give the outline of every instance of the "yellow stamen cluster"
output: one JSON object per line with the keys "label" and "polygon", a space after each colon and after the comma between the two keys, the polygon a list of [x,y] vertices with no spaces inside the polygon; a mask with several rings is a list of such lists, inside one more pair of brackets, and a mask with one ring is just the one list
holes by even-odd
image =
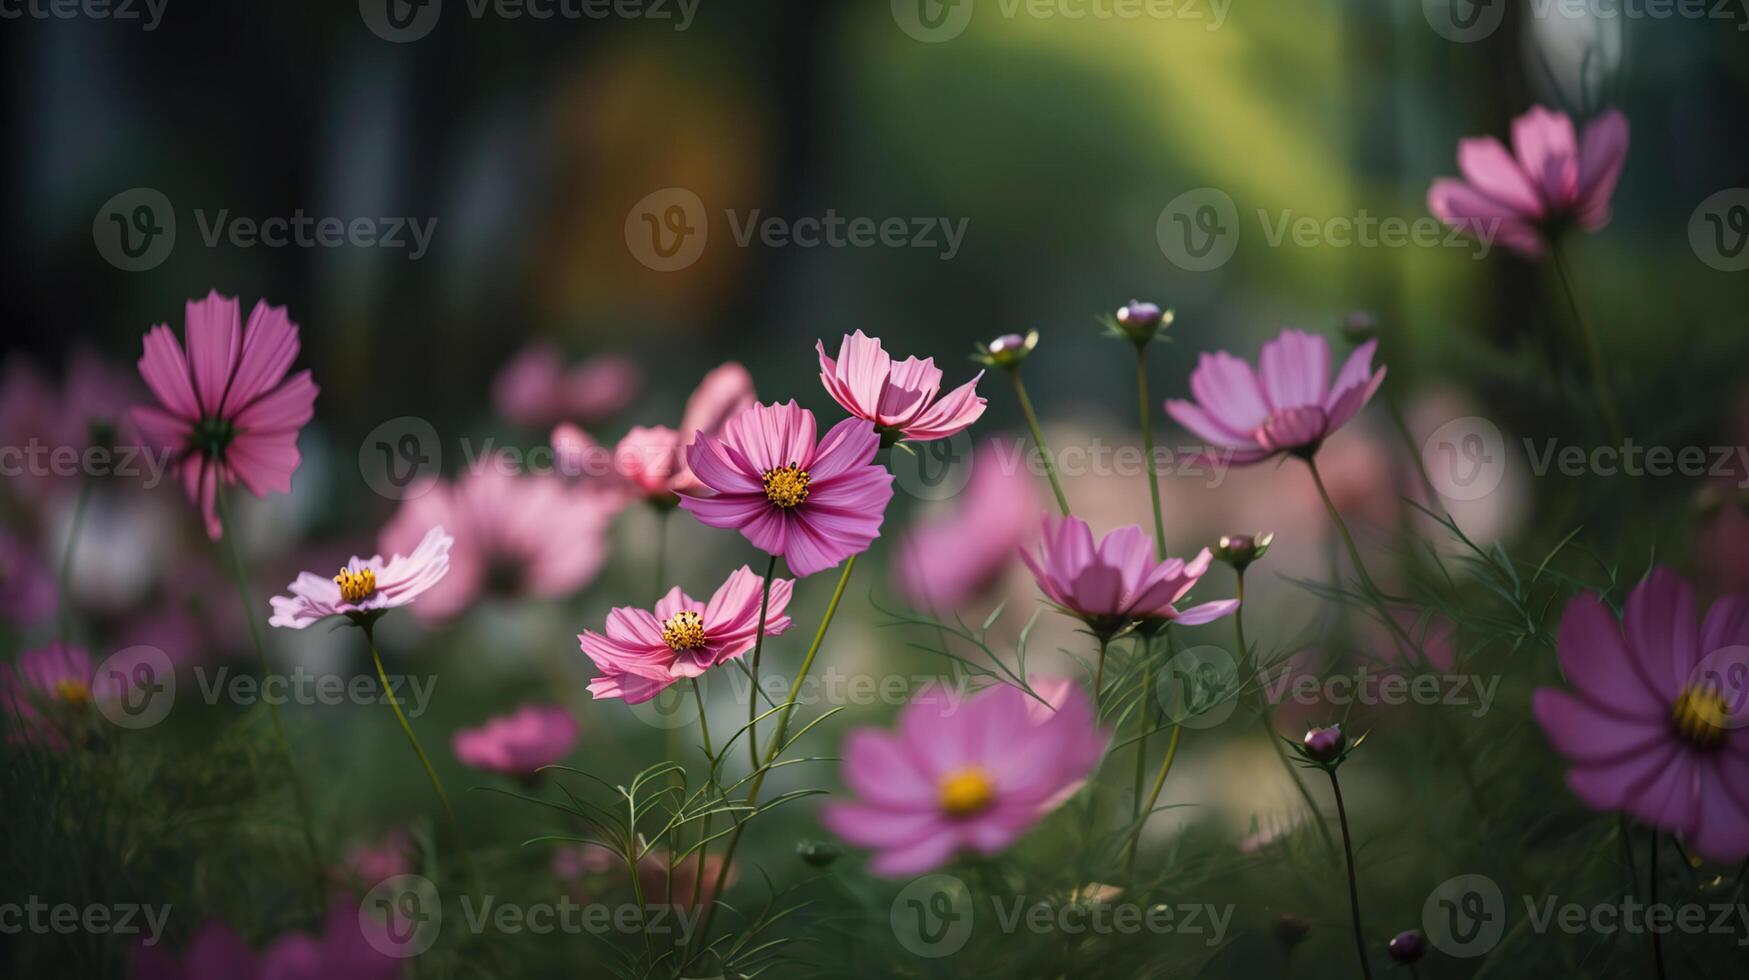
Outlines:
{"label": "yellow stamen cluster", "polygon": [[1728,704],[1717,686],[1688,686],[1678,698],[1672,708],[1672,721],[1679,736],[1691,745],[1702,750],[1717,749],[1725,740],[1731,714]]}
{"label": "yellow stamen cluster", "polygon": [[662,630],[662,636],[667,645],[676,652],[695,650],[705,645],[706,638],[701,615],[694,611],[684,610],[677,613],[664,623]]}
{"label": "yellow stamen cluster", "polygon": [[951,816],[962,817],[974,815],[986,809],[994,802],[995,794],[994,782],[985,771],[977,767],[966,767],[952,772],[940,781],[939,799],[942,809]]}
{"label": "yellow stamen cluster", "polygon": [[343,600],[352,603],[357,603],[373,594],[376,589],[375,571],[367,567],[356,571],[343,567],[333,579],[340,588]]}
{"label": "yellow stamen cluster", "polygon": [[766,496],[772,503],[781,508],[791,509],[799,505],[807,499],[810,491],[810,477],[807,471],[793,464],[773,469],[764,473],[762,479]]}
{"label": "yellow stamen cluster", "polygon": [[76,679],[68,678],[56,682],[54,686],[54,694],[56,698],[71,705],[82,706],[90,703],[92,699],[92,693],[87,683]]}

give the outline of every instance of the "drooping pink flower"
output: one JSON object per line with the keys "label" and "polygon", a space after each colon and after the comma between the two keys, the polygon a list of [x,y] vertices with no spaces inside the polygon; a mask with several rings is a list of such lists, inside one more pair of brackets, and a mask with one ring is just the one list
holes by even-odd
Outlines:
{"label": "drooping pink flower", "polygon": [[831,567],[864,550],[879,534],[886,506],[892,497],[892,473],[873,462],[880,440],[871,423],[859,418],[845,419],[817,441],[814,415],[792,401],[782,404],[757,404],[731,419],[723,428],[721,439],[701,431],[687,451],[688,463],[702,485],[714,494],[682,493],[681,505],[707,526],[736,529],[760,550],[784,557],[791,571],[801,578]]}
{"label": "drooping pink flower", "polygon": [[601,420],[625,408],[637,397],[643,377],[636,363],[627,357],[609,354],[595,356],[569,368],[559,350],[549,343],[536,341],[522,348],[495,376],[492,392],[498,414],[512,424],[531,429],[545,429],[561,422],[572,421],[588,423]]}
{"label": "drooping pink flower", "polygon": [[[745,654],[753,648],[758,637],[764,580],[745,565],[727,578],[707,603],[700,603],[675,586],[656,605],[653,612],[633,607],[614,608],[607,617],[605,635],[587,630],[578,637],[581,648],[603,675],[591,680],[589,688],[596,699],[621,698],[632,704],[646,702],[680,679],[700,676],[710,668]],[[793,624],[786,611],[793,589],[794,580],[778,578],[772,582],[765,622],[765,635],[780,635]]]}
{"label": "drooping pink flower", "polygon": [[1465,179],[1437,178],[1428,192],[1428,208],[1442,221],[1485,242],[1497,241],[1530,258],[1542,257],[1551,241],[1570,225],[1590,232],[1608,225],[1612,196],[1622,170],[1629,144],[1629,125],[1623,113],[1609,108],[1586,125],[1582,137],[1576,137],[1574,123],[1567,114],[1535,106],[1512,122],[1512,152],[1493,136],[1462,139],[1458,146],[1458,165]]}
{"label": "drooping pink flower", "polygon": [[1168,414],[1200,439],[1231,454],[1232,464],[1252,464],[1282,453],[1314,454],[1325,438],[1348,422],[1371,398],[1385,378],[1386,368],[1370,368],[1377,341],[1363,343],[1349,356],[1332,382],[1330,377],[1331,353],[1325,338],[1288,329],[1261,348],[1259,376],[1247,362],[1224,351],[1203,354],[1189,382],[1195,401],[1170,399],[1165,403]]}
{"label": "drooping pink flower", "polygon": [[1089,777],[1110,737],[1096,726],[1090,701],[1078,687],[1065,687],[1062,701],[1048,717],[1034,711],[1035,700],[1018,688],[1000,684],[964,699],[940,685],[925,689],[902,710],[896,732],[867,728],[852,730],[844,745],[843,778],[858,800],[828,804],[821,817],[827,827],[851,844],[877,851],[869,871],[888,878],[916,875],[941,866],[965,849],[987,856],[1006,850],[1066,797],[1063,791]]}
{"label": "drooping pink flower", "polygon": [[241,483],[258,497],[288,492],[300,458],[296,443],[299,430],[312,416],[317,389],[307,370],[285,377],[300,348],[298,327],[287,317],[285,309],[257,301],[245,329],[240,326],[239,300],[213,292],[206,299],[188,301],[185,320],[186,344],[180,346],[168,325],[158,324],[145,334],[139,371],[160,404],[134,407],[132,416],[145,446],[174,452],[186,493],[201,510],[208,535],[217,541],[222,530],[214,501],[219,482]]}
{"label": "drooping pink flower", "polygon": [[215,919],[200,928],[179,960],[162,945],[148,946],[142,942],[134,948],[130,972],[131,980],[393,980],[403,975],[406,959],[390,953],[403,945],[393,938],[404,930],[410,934],[415,923],[401,922],[393,932],[373,918],[376,910],[362,910],[355,899],[336,899],[329,907],[321,937],[295,932],[281,936],[258,956],[225,922]]}
{"label": "drooping pink flower", "polygon": [[1232,613],[1239,603],[1234,599],[1210,601],[1181,611],[1174,607],[1209,569],[1213,556],[1206,547],[1187,563],[1178,557],[1156,562],[1150,537],[1137,525],[1129,525],[1109,533],[1095,546],[1089,525],[1076,518],[1047,516],[1037,555],[1022,551],[1022,557],[1048,599],[1068,614],[1083,620],[1094,633],[1109,637],[1135,621],[1152,620],[1197,626]]}
{"label": "drooping pink flower", "polygon": [[[727,421],[757,402],[751,374],[738,362],[727,362],[708,373],[689,398],[678,430],[664,426],[638,426],[631,428],[611,452],[609,487],[631,499],[673,504],[677,493],[696,490],[701,486],[686,462],[685,450],[699,432],[717,435]],[[599,468],[589,462],[608,455],[579,427],[566,423],[555,427],[551,440],[565,470],[591,475]]]}
{"label": "drooping pink flower", "polygon": [[4,529],[0,529],[0,620],[14,624],[28,626],[43,622],[55,614],[58,603],[58,588],[54,574],[47,569],[27,543]]}
{"label": "drooping pink flower", "polygon": [[1554,747],[1573,763],[1567,786],[1590,807],[1602,811],[1623,811],[1657,828],[1680,833],[1695,851],[1714,860],[1735,862],[1749,854],[1749,721],[1740,669],[1749,659],[1749,641],[1749,600],[1732,596],[1715,601],[1699,624],[1692,586],[1667,567],[1658,566],[1630,592],[1620,624],[1597,596],[1581,595],[1568,602],[1558,636],[1558,657],[1573,692],[1542,687],[1533,694],[1532,710]]}
{"label": "drooping pink flower", "polygon": [[822,342],[816,341],[822,381],[829,394],[850,414],[873,423],[890,442],[900,438],[923,441],[945,438],[966,429],[983,414],[987,402],[974,391],[982,373],[960,387],[940,397],[942,374],[930,357],[920,360],[912,356],[895,365],[878,339],[868,337],[859,330],[842,338],[837,360],[827,355]]}
{"label": "drooping pink flower", "polygon": [[910,603],[941,613],[956,610],[994,584],[1013,561],[1016,552],[1027,546],[1037,533],[1040,502],[1035,481],[1027,474],[1005,466],[995,440],[978,445],[970,462],[971,470],[967,484],[948,512],[919,520],[900,540],[893,572],[899,591]]}
{"label": "drooping pink flower", "polygon": [[441,525],[429,528],[414,549],[406,556],[396,553],[386,563],[379,554],[366,559],[354,556],[332,578],[304,571],[287,587],[291,595],[272,597],[269,625],[300,630],[332,616],[346,616],[356,622],[365,621],[389,609],[411,604],[438,584],[448,571],[453,540]]}
{"label": "drooping pink flower", "polygon": [[394,827],[381,841],[355,843],[344,855],[336,876],[343,885],[367,891],[383,880],[412,872],[417,849],[413,836],[403,827]]}
{"label": "drooping pink flower", "polygon": [[583,486],[569,486],[552,474],[520,475],[489,461],[448,483],[436,483],[426,492],[405,501],[380,535],[379,546],[386,551],[406,548],[432,525],[443,525],[454,538],[448,573],[412,611],[421,622],[438,623],[461,613],[485,594],[548,599],[570,596],[593,580],[608,556],[607,530],[612,509],[598,494]]}
{"label": "drooping pink flower", "polygon": [[541,767],[561,762],[575,747],[581,735],[580,727],[567,709],[557,704],[523,704],[513,714],[491,718],[479,728],[457,730],[452,737],[452,749],[458,760],[473,768],[528,780],[533,778]]}
{"label": "drooping pink flower", "polygon": [[93,662],[85,649],[66,645],[57,640],[40,649],[21,652],[16,669],[10,664],[0,664],[0,724],[14,728],[7,737],[13,743],[34,742],[52,751],[65,751],[72,743],[69,735],[82,724],[96,698],[109,696],[115,685],[107,678],[94,676]]}

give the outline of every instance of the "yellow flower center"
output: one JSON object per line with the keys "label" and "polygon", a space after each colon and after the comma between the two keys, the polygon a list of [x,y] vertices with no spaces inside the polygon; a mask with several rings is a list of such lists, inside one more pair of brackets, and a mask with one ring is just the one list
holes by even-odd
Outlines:
{"label": "yellow flower center", "polygon": [[951,816],[964,817],[974,815],[986,809],[994,802],[995,788],[993,781],[985,771],[977,767],[966,767],[953,772],[940,781],[939,798],[942,809]]}
{"label": "yellow flower center", "polygon": [[669,647],[676,652],[695,650],[705,645],[706,638],[701,615],[695,611],[683,610],[675,614],[663,624],[662,637]]}
{"label": "yellow flower center", "polygon": [[793,464],[768,471],[763,475],[763,484],[767,498],[778,507],[788,509],[794,508],[806,500],[810,491],[810,477],[807,471]]}
{"label": "yellow flower center", "polygon": [[352,603],[360,602],[374,593],[376,589],[376,579],[374,571],[368,568],[360,569],[356,571],[343,567],[333,579],[340,588],[343,600]]}
{"label": "yellow flower center", "polygon": [[1686,687],[1672,707],[1672,721],[1679,736],[1693,746],[1703,750],[1713,750],[1722,745],[1727,733],[1731,712],[1728,704],[1717,687],[1710,685]]}
{"label": "yellow flower center", "polygon": [[69,678],[58,681],[54,686],[54,694],[56,698],[71,705],[82,706],[90,703],[92,699],[92,694],[88,684],[83,681]]}

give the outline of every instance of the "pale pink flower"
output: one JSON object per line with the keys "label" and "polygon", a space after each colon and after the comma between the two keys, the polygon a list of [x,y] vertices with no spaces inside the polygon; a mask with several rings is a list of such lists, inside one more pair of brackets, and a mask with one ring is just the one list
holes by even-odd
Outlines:
{"label": "pale pink flower", "polygon": [[1003,455],[994,439],[980,444],[971,458],[969,480],[948,511],[919,520],[901,537],[892,572],[900,592],[911,604],[935,611],[954,611],[994,585],[1015,559],[1016,552],[1027,546],[1037,534],[1040,503],[1036,482],[1029,474],[1004,466]]}
{"label": "pale pink flower", "polygon": [[386,563],[379,554],[366,559],[354,555],[332,578],[302,571],[288,587],[290,594],[269,599],[274,612],[269,625],[300,630],[332,616],[345,616],[357,623],[367,622],[388,609],[408,605],[433,588],[448,572],[453,540],[442,526],[430,527],[409,555],[394,554]]}
{"label": "pale pink flower", "polygon": [[448,483],[437,482],[424,493],[408,499],[381,533],[379,547],[392,551],[409,546],[430,526],[443,525],[454,537],[447,576],[434,586],[414,610],[415,618],[428,623],[444,621],[464,611],[483,595],[528,596],[545,599],[563,598],[576,592],[592,581],[609,555],[606,534],[612,507],[598,494],[584,487],[570,486],[551,474],[517,475],[496,461],[488,461]]}
{"label": "pale pink flower", "polygon": [[1094,633],[1108,638],[1136,621],[1153,620],[1196,626],[1233,613],[1239,603],[1234,599],[1210,601],[1181,611],[1174,607],[1209,569],[1213,554],[1205,547],[1188,562],[1177,558],[1155,561],[1152,540],[1139,526],[1131,525],[1112,531],[1095,546],[1089,525],[1076,518],[1046,517],[1037,556],[1024,551],[1020,554],[1048,599],[1067,614],[1083,620]]}
{"label": "pale pink flower", "polygon": [[509,775],[525,780],[532,779],[542,767],[560,762],[575,748],[581,733],[578,723],[564,707],[554,704],[524,704],[511,715],[492,717],[481,728],[457,730],[452,737],[452,750],[459,761],[472,768]]}
{"label": "pale pink flower", "polygon": [[594,356],[574,366],[567,366],[560,351],[551,344],[537,341],[527,345],[500,369],[494,380],[492,394],[499,415],[516,426],[542,430],[564,421],[595,422],[612,415],[628,406],[637,396],[642,383],[642,373],[631,358],[611,354]]}
{"label": "pale pink flower", "polygon": [[999,684],[963,700],[941,685],[927,688],[902,710],[896,732],[866,727],[851,731],[844,744],[843,778],[858,800],[828,804],[821,816],[826,826],[851,844],[877,851],[869,871],[885,877],[914,876],[944,865],[963,849],[989,857],[1009,848],[1037,822],[1066,799],[1065,789],[1080,784],[1090,776],[1111,736],[1096,726],[1091,702],[1078,687],[1064,687],[1062,701],[1047,719],[1037,712],[1034,699],[1018,688]]}
{"label": "pale pink flower", "polygon": [[1465,179],[1437,178],[1428,191],[1428,207],[1438,219],[1483,241],[1498,242],[1532,259],[1545,254],[1548,244],[1570,225],[1592,232],[1609,223],[1611,199],[1622,170],[1629,144],[1629,125],[1620,111],[1608,109],[1586,125],[1582,137],[1576,137],[1574,123],[1567,114],[1536,106],[1512,121],[1512,152],[1493,136],[1462,139],[1458,145],[1458,165]]}
{"label": "pale pink flower", "polygon": [[[580,647],[603,675],[591,680],[589,688],[596,699],[621,698],[632,704],[646,702],[680,679],[700,676],[710,668],[746,654],[758,639],[764,580],[745,565],[727,578],[707,603],[700,603],[675,586],[656,605],[653,612],[634,607],[617,607],[609,613],[604,634],[586,631],[578,636]],[[772,581],[766,612],[764,635],[781,635],[793,622],[785,612],[793,591],[794,580],[778,578]]]}
{"label": "pale pink flower", "polygon": [[379,910],[361,909],[356,899],[337,899],[330,904],[320,937],[298,932],[283,934],[258,956],[233,930],[220,920],[211,920],[198,931],[179,960],[164,945],[135,945],[129,976],[134,980],[395,980],[403,975],[406,958],[383,951],[401,945],[396,937],[412,934],[417,923],[402,921],[392,931],[372,918]]}
{"label": "pale pink flower", "polygon": [[822,342],[817,341],[822,383],[830,395],[850,414],[873,423],[889,443],[900,438],[923,441],[945,438],[966,429],[983,414],[987,402],[974,391],[982,372],[965,384],[941,397],[942,372],[934,366],[933,358],[909,358],[895,364],[877,339],[868,337],[859,330],[842,338],[837,360],[827,355]]}
{"label": "pale pink flower", "polygon": [[133,408],[132,418],[146,447],[174,451],[186,494],[201,510],[208,535],[216,541],[223,533],[215,504],[218,485],[240,482],[257,497],[290,492],[291,478],[301,459],[296,444],[298,432],[312,417],[317,388],[307,370],[285,378],[300,348],[298,326],[288,319],[285,309],[257,301],[245,329],[241,326],[238,300],[214,292],[203,300],[189,300],[185,313],[186,345],[179,345],[171,328],[160,323],[147,332],[138,370],[160,404]]}
{"label": "pale pink flower", "polygon": [[844,420],[817,441],[814,415],[792,401],[778,405],[754,405],[725,424],[720,439],[702,431],[687,451],[688,464],[711,495],[684,493],[680,505],[708,526],[738,530],[754,545],[769,554],[783,556],[794,574],[803,577],[834,566],[867,548],[878,535],[892,492],[893,474],[873,461],[880,441],[869,421],[855,418]]}
{"label": "pale pink flower", "polygon": [[341,882],[367,891],[383,880],[413,872],[417,847],[412,834],[402,827],[394,827],[381,841],[355,844],[345,854],[338,872]]}

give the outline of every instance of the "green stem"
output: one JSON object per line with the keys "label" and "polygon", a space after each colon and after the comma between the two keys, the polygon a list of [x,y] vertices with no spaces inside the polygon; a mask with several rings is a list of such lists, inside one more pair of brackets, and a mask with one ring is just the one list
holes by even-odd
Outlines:
{"label": "green stem", "polygon": [[1370,980],[1371,974],[1363,934],[1354,857],[1348,820],[1336,770],[1332,768],[1327,770],[1331,783],[1341,825],[1346,862],[1353,931],[1363,977]]}
{"label": "green stem", "polygon": [[[715,758],[709,729],[705,703],[697,678],[693,678],[691,682],[699,717],[704,752],[707,760],[707,777],[714,779]],[[701,826],[700,838],[701,844],[693,856],[696,863],[693,897],[696,903],[703,894],[703,884],[706,854],[708,850],[708,843],[702,843],[709,840],[712,821],[711,814],[707,812]],[[672,880],[672,870],[669,875]]]}
{"label": "green stem", "polygon": [[1109,639],[1102,636],[1099,640],[1099,646],[1095,682],[1095,697],[1096,719],[1103,719],[1103,700],[1104,692],[1103,677],[1105,669]]}
{"label": "green stem", "polygon": [[1181,725],[1175,722],[1173,726],[1166,753],[1150,792],[1146,806],[1142,808],[1142,815],[1132,831],[1126,862],[1126,866],[1132,871],[1135,863],[1139,841],[1145,822],[1152,814],[1172,766],[1180,740],[1182,729]]}
{"label": "green stem", "polygon": [[[1312,821],[1317,827],[1333,858],[1335,854],[1334,841],[1309,790],[1299,778],[1295,768],[1273,726],[1273,709],[1266,698],[1259,697],[1259,717],[1264,735],[1301,798]],[[1239,568],[1236,572],[1236,599],[1238,603],[1233,614],[1236,638],[1240,652],[1240,660],[1250,676],[1256,676],[1258,672],[1244,634],[1242,619],[1245,589],[1245,572]]]}
{"label": "green stem", "polygon": [[1145,351],[1145,345],[1138,344],[1136,348],[1137,354],[1137,382],[1139,418],[1144,445],[1155,532],[1156,561],[1165,561],[1166,549],[1158,476],[1155,465],[1153,430],[1148,394]]}
{"label": "green stem", "polygon": [[[310,861],[315,884],[314,893],[318,906],[325,904],[327,879],[317,844],[307,797],[290,749],[289,737],[277,702],[271,699],[267,701],[274,726],[279,750],[286,768]],[[236,580],[251,641],[264,676],[264,685],[273,678],[274,672],[267,657],[259,626],[257,613],[226,502],[226,496],[222,483],[216,483],[214,491],[216,512],[220,522],[221,533]]]}
{"label": "green stem", "polygon": [[1386,604],[1386,596],[1378,587],[1368,572],[1349,529],[1329,494],[1313,455],[1308,455],[1304,457],[1321,498],[1343,542],[1360,581],[1370,600],[1379,607],[1380,617],[1387,628],[1402,644],[1405,657],[1412,658],[1416,656],[1416,646]]}
{"label": "green stem", "polygon": [[669,525],[670,509],[666,507],[659,507],[656,511],[657,527],[655,537],[654,573],[655,585],[655,595],[659,599],[668,591],[665,580],[665,566],[667,533]]}
{"label": "green stem", "polygon": [[[1659,882],[1659,865],[1660,835],[1655,829],[1652,834],[1649,864],[1649,906],[1654,908],[1658,904]],[[1666,974],[1662,945],[1661,932],[1650,928],[1654,973],[1657,980],[1665,980]]]}
{"label": "green stem", "polygon": [[477,892],[479,883],[463,828],[456,816],[446,792],[425,751],[411,728],[388,679],[376,645],[372,626],[367,623],[362,626],[378,677],[386,697],[405,735],[417,756],[433,788],[450,825],[458,840],[465,873]]}
{"label": "green stem", "polygon": [[767,618],[770,592],[777,556],[771,555],[765,575],[755,644],[750,660],[750,673],[752,688],[749,697],[749,720],[747,732],[747,739],[753,770],[758,770],[760,763],[756,727],[758,714],[759,668]]}
{"label": "green stem", "polygon": [[88,476],[82,478],[74,509],[68,538],[64,548],[59,573],[58,615],[59,621],[59,638],[64,646],[70,643],[72,609],[71,580],[74,557],[84,518],[92,491],[93,482]]}
{"label": "green stem", "polygon": [[1061,514],[1067,517],[1070,513],[1069,503],[1059,480],[1052,457],[1030,400],[1027,394],[1018,368],[1012,368],[1009,373],[1020,405],[1033,437],[1057,501]]}
{"label": "green stem", "polygon": [[1623,431],[1599,342],[1594,330],[1582,311],[1562,246],[1557,241],[1551,249],[1560,282],[1585,345],[1594,393],[1614,443],[1619,446],[1623,444]]}

